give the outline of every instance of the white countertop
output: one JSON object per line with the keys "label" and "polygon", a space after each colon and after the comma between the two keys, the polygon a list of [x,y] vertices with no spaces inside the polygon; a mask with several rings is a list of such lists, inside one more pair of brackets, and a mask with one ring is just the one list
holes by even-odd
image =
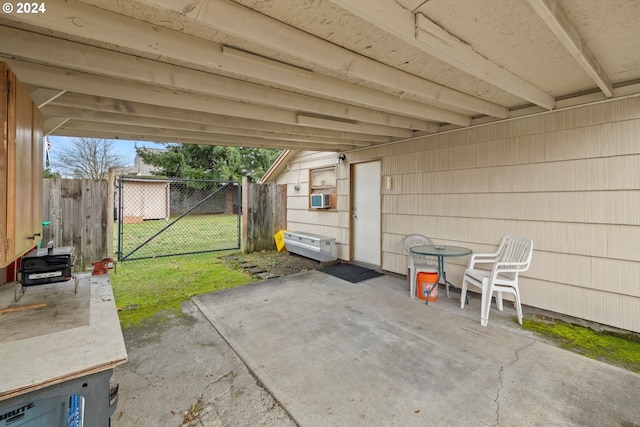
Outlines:
{"label": "white countertop", "polygon": [[[72,379],[113,368],[126,362],[127,355],[118,317],[109,276],[105,274],[93,276],[87,272],[79,275],[78,293],[74,293],[74,281],[27,287],[19,301],[15,302],[16,283],[10,283],[0,286],[0,309],[23,307],[29,306],[33,308],[0,314],[0,400],[37,390]],[[36,307],[45,303],[44,307]]]}

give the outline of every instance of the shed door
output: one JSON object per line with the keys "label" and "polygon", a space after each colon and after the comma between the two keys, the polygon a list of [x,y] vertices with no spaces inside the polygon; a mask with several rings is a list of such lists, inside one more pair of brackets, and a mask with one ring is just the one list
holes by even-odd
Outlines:
{"label": "shed door", "polygon": [[380,193],[381,179],[381,168],[380,161],[352,165],[352,202],[353,260],[379,266],[381,265],[381,197]]}

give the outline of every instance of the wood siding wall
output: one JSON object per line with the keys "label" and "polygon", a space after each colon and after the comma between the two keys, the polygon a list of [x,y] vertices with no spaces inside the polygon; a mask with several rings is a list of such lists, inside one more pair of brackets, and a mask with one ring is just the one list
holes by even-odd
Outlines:
{"label": "wood siding wall", "polygon": [[[640,330],[640,96],[548,113],[347,153],[347,163],[382,158],[383,184],[392,177],[392,189],[382,188],[382,269],[406,275],[406,257],[400,252],[403,235],[414,233],[425,234],[438,243],[467,246],[478,252],[492,251],[505,233],[516,233],[528,236],[535,242],[531,269],[520,279],[524,304],[634,331]],[[339,258],[348,260],[349,228],[349,169],[347,164],[338,167],[338,206],[334,213],[307,210],[307,169],[334,163],[336,155],[325,153],[300,153],[276,182],[289,184],[287,228],[334,236],[340,244]],[[460,283],[468,258],[448,261],[448,275],[454,283]],[[298,181],[301,190],[291,190]]]}
{"label": "wood siding wall", "polygon": [[[287,221],[286,226],[288,230],[297,231],[303,231],[335,238],[337,246],[339,259],[349,260],[349,228],[350,224],[349,197],[349,164],[336,165],[336,153],[301,152],[294,160],[289,162],[288,168],[277,177],[278,183],[287,185]],[[337,191],[336,209],[309,209],[309,169],[321,168],[330,166],[336,167]]]}

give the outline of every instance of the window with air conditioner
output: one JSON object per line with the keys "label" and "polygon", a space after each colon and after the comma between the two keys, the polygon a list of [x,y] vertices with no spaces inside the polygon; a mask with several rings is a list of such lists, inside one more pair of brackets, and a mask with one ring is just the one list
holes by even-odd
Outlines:
{"label": "window with air conditioner", "polygon": [[334,165],[330,167],[327,167],[310,170],[310,186],[309,207],[312,209],[336,209],[336,170]]}

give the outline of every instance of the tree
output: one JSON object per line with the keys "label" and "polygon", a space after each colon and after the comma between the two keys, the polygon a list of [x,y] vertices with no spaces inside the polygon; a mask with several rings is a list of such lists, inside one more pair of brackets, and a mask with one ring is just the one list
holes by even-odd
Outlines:
{"label": "tree", "polygon": [[92,179],[107,179],[110,168],[123,168],[126,164],[126,160],[124,156],[115,152],[113,148],[113,142],[109,140],[89,138],[78,138],[71,140],[70,144],[64,147],[59,158],[64,160],[56,162],[56,167],[61,170],[70,174],[77,178]]}
{"label": "tree", "polygon": [[61,178],[61,174],[58,172],[51,172],[49,168],[47,168],[43,170],[43,178]]}
{"label": "tree", "polygon": [[160,170],[153,174],[171,177],[233,181],[238,181],[244,176],[248,177],[250,181],[257,181],[266,171],[278,154],[280,150],[240,147],[227,147],[207,145],[179,144],[167,144],[167,151],[159,153],[150,151],[143,148],[136,148],[136,152],[146,163],[154,166]]}

